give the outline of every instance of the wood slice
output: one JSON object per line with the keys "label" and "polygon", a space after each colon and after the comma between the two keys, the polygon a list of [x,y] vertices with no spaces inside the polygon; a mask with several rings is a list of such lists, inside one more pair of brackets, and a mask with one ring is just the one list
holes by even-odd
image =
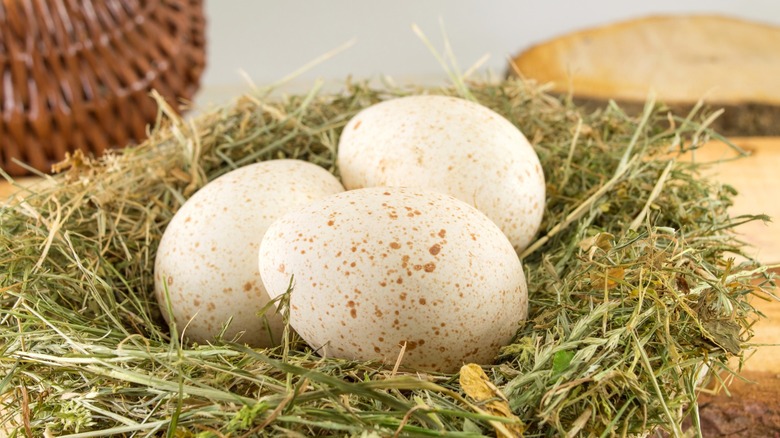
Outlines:
{"label": "wood slice", "polygon": [[729,385],[728,394],[724,391],[716,395],[702,394],[699,398],[699,412],[701,421],[702,435],[706,437],[731,437],[735,438],[766,437],[775,437],[780,436],[780,405],[777,400],[780,389],[780,377],[774,373],[746,372],[741,374],[741,379],[736,379]]}
{"label": "wood slice", "polygon": [[18,177],[14,179],[14,185],[4,179],[0,178],[0,205],[10,197],[21,192],[23,193],[25,188],[29,188],[44,182],[43,180],[37,177]]}
{"label": "wood slice", "polygon": [[[713,141],[682,158],[703,163],[714,163],[705,170],[705,175],[721,183],[731,185],[738,193],[730,210],[732,216],[765,214],[772,218],[770,222],[755,221],[746,223],[735,228],[741,240],[746,243],[744,250],[746,254],[757,259],[766,264],[780,264],[780,204],[776,201],[780,188],[780,181],[777,177],[777,170],[780,165],[780,137],[733,137],[729,140],[750,155],[738,159],[739,153],[723,142]],[[780,372],[780,359],[778,362],[777,372]]]}
{"label": "wood slice", "polygon": [[726,113],[716,122],[715,129],[727,135],[780,135],[780,27],[721,16],[698,16],[658,16],[642,18],[569,34],[527,49],[512,60],[509,74],[519,74],[542,83],[551,83],[555,93],[571,93],[579,103],[601,107],[610,99],[617,101],[630,112],[639,112],[652,90],[659,101],[666,103],[677,113],[684,114],[701,98],[712,108],[726,108]]}

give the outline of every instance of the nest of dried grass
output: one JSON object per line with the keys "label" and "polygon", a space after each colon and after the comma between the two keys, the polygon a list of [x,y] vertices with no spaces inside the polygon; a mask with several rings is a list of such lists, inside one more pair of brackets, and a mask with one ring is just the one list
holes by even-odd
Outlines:
{"label": "nest of dried grass", "polygon": [[250,349],[234,341],[194,347],[181,344],[164,323],[152,292],[154,252],[166,225],[180,205],[203,184],[233,168],[261,160],[290,157],[308,160],[333,171],[339,131],[355,112],[382,99],[419,92],[457,94],[456,89],[381,89],[354,83],[338,94],[310,94],[271,99],[264,95],[247,96],[186,123],[164,112],[148,141],[95,160],[72,156],[48,185],[0,207],[0,363],[3,427],[13,436],[191,436],[206,437],[267,435],[456,436],[570,436],[645,435],[659,429],[680,436],[682,419],[692,414],[696,426],[697,381],[706,373],[713,381],[727,382],[750,350],[751,326],[760,315],[748,300],[751,295],[764,295],[772,280],[763,266],[742,255],[742,244],[731,231],[736,224],[763,217],[731,217],[727,211],[735,191],[700,176],[701,165],[675,159],[680,153],[697,148],[715,134],[705,129],[709,118],[697,112],[681,118],[650,102],[641,118],[627,117],[615,104],[589,114],[516,78],[498,83],[469,83],[470,96],[513,121],[533,142],[547,174],[548,203],[539,240],[523,255],[531,303],[530,318],[493,366],[465,368],[457,375],[424,374],[402,369],[395,373],[372,364],[320,358],[293,334],[280,348],[266,350]]}

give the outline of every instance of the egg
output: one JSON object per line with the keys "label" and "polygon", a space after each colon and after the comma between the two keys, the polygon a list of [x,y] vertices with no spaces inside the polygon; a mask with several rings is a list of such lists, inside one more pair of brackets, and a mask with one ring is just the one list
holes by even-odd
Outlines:
{"label": "egg", "polygon": [[253,346],[266,347],[277,344],[283,330],[283,321],[273,307],[262,317],[257,315],[270,301],[258,273],[258,250],[262,237],[272,222],[287,212],[321,198],[344,190],[339,181],[325,169],[304,161],[287,159],[267,161],[238,168],[208,183],[181,206],[164,231],[155,259],[154,290],[166,321],[171,322],[166,306],[165,289],[169,296],[173,319],[178,329],[192,342],[203,343],[214,340],[226,323],[231,322],[223,337],[229,340],[241,333],[240,341]]}
{"label": "egg", "polygon": [[464,363],[489,363],[512,338],[527,315],[527,289],[521,263],[509,240],[492,221],[473,207],[446,194],[403,187],[355,189],[324,198],[283,216],[269,228],[259,248],[259,268],[263,282],[271,297],[285,293],[292,277],[294,285],[290,295],[290,324],[309,345],[324,355],[349,359],[380,361],[392,366],[405,345],[402,365],[422,370],[454,372]]}
{"label": "egg", "polygon": [[380,186],[408,186],[447,193],[477,208],[493,220],[506,235],[517,251],[521,251],[528,246],[539,229],[545,202],[545,180],[538,156],[521,131],[501,115],[477,103],[454,97],[431,95],[415,95],[384,101],[364,109],[352,118],[344,128],[339,141],[337,162],[343,183],[348,190]]}

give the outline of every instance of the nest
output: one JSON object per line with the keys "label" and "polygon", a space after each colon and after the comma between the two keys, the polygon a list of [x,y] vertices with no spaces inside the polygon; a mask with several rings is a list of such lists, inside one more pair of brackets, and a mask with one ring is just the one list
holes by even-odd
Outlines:
{"label": "nest", "polygon": [[640,117],[630,117],[614,105],[588,113],[517,78],[497,83],[469,82],[467,95],[510,119],[531,139],[546,172],[548,200],[539,239],[522,255],[530,296],[530,317],[492,365],[468,365],[455,375],[384,369],[378,364],[319,357],[290,330],[280,348],[251,350],[233,338],[209,345],[183,345],[164,323],[152,291],[155,250],[166,224],[186,199],[209,180],[251,162],[287,157],[308,160],[336,173],[335,156],[340,130],[357,111],[381,100],[413,93],[459,94],[458,88],[400,89],[348,83],[342,93],[311,93],[274,99],[258,92],[185,123],[163,104],[158,127],[144,143],[92,159],[72,154],[46,187],[19,196],[0,209],[0,364],[3,426],[21,436],[152,436],[209,437],[271,435],[430,436],[571,436],[644,435],[660,430],[679,436],[687,416],[697,425],[696,397],[706,381],[720,387],[733,378],[750,351],[751,326],[760,316],[748,298],[767,295],[773,280],[762,265],[746,257],[733,227],[763,216],[731,217],[728,212],[735,190],[700,176],[701,164],[677,158],[717,135],[705,128],[712,118],[696,112],[680,117],[650,101]]}

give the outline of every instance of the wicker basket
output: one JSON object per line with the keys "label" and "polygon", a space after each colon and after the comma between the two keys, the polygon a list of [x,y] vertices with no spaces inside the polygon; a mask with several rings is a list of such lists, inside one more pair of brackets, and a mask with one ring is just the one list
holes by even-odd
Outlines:
{"label": "wicker basket", "polygon": [[68,152],[77,150],[100,156],[107,148],[120,147],[145,138],[147,125],[155,120],[158,108],[148,94],[154,88],[171,103],[191,98],[198,86],[205,64],[205,23],[202,0],[1,0],[0,9],[0,166],[11,175],[23,175],[30,172],[13,161],[21,161],[45,173]]}

